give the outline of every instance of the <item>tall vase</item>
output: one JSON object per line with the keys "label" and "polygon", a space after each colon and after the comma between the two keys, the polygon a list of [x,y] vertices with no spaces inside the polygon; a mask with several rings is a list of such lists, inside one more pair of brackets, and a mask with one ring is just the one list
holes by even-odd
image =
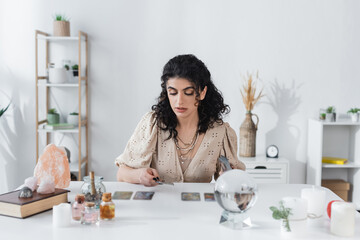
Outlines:
{"label": "tall vase", "polygon": [[[255,157],[256,153],[256,133],[259,120],[258,116],[256,114],[248,113],[247,112],[244,122],[241,124],[240,129],[240,150],[239,155],[242,157]],[[252,119],[253,116],[255,116],[257,120],[255,125]]]}

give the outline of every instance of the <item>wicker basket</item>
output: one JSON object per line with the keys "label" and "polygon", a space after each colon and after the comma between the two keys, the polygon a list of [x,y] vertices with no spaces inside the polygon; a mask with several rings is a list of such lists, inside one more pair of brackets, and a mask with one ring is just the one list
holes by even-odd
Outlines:
{"label": "wicker basket", "polygon": [[[240,157],[255,157],[256,153],[256,133],[259,120],[258,116],[256,114],[248,113],[247,112],[244,122],[241,124],[240,129],[240,149],[239,153]],[[258,119],[255,125],[252,119],[252,116],[254,116]]]}
{"label": "wicker basket", "polygon": [[54,21],[53,25],[54,29],[54,36],[70,36],[70,22],[66,21]]}

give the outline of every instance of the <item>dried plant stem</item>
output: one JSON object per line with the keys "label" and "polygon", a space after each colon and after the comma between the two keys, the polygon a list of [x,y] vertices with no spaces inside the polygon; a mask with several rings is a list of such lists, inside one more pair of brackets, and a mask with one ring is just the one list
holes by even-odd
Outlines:
{"label": "dried plant stem", "polygon": [[[256,97],[256,83],[253,82],[253,77],[250,73],[249,75],[248,73],[247,82],[244,83],[243,90],[244,91],[240,90],[245,107],[248,113],[249,112],[250,113],[260,98],[264,96],[262,93],[263,90],[262,89]],[[256,77],[258,80],[258,74],[257,72]]]}

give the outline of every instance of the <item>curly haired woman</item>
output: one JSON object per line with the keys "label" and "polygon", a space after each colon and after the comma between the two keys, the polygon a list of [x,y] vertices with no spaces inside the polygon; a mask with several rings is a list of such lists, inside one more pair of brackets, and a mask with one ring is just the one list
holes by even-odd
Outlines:
{"label": "curly haired woman", "polygon": [[237,159],[237,137],[235,132],[227,123],[222,120],[223,115],[229,112],[229,106],[225,104],[219,91],[212,82],[210,73],[204,63],[192,55],[180,55],[171,59],[164,67],[161,82],[162,89],[157,104],[152,106],[152,111],[144,115],[142,119],[137,126],[124,151],[114,162],[118,166],[117,181],[137,183],[147,186],[156,186],[159,179],[165,182],[210,182],[213,177],[217,178],[222,172],[218,159],[220,155],[227,157],[232,167],[238,169],[245,169],[245,165]]}

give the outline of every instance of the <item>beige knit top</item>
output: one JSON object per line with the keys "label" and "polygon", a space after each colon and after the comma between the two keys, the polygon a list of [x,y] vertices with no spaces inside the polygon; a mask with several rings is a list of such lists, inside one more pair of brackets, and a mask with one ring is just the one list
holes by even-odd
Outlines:
{"label": "beige knit top", "polygon": [[118,166],[125,165],[132,168],[155,168],[158,172],[162,180],[166,182],[210,182],[213,176],[217,178],[221,169],[218,159],[221,155],[227,157],[234,168],[241,169],[245,169],[245,165],[237,159],[237,137],[235,131],[230,127],[228,123],[219,124],[215,123],[213,128],[209,128],[206,132],[200,146],[183,174],[178,157],[175,144],[173,139],[167,139],[170,132],[161,130],[157,125],[154,112],[150,112],[145,114],[137,126],[124,151],[120,156],[116,158],[115,163]]}

